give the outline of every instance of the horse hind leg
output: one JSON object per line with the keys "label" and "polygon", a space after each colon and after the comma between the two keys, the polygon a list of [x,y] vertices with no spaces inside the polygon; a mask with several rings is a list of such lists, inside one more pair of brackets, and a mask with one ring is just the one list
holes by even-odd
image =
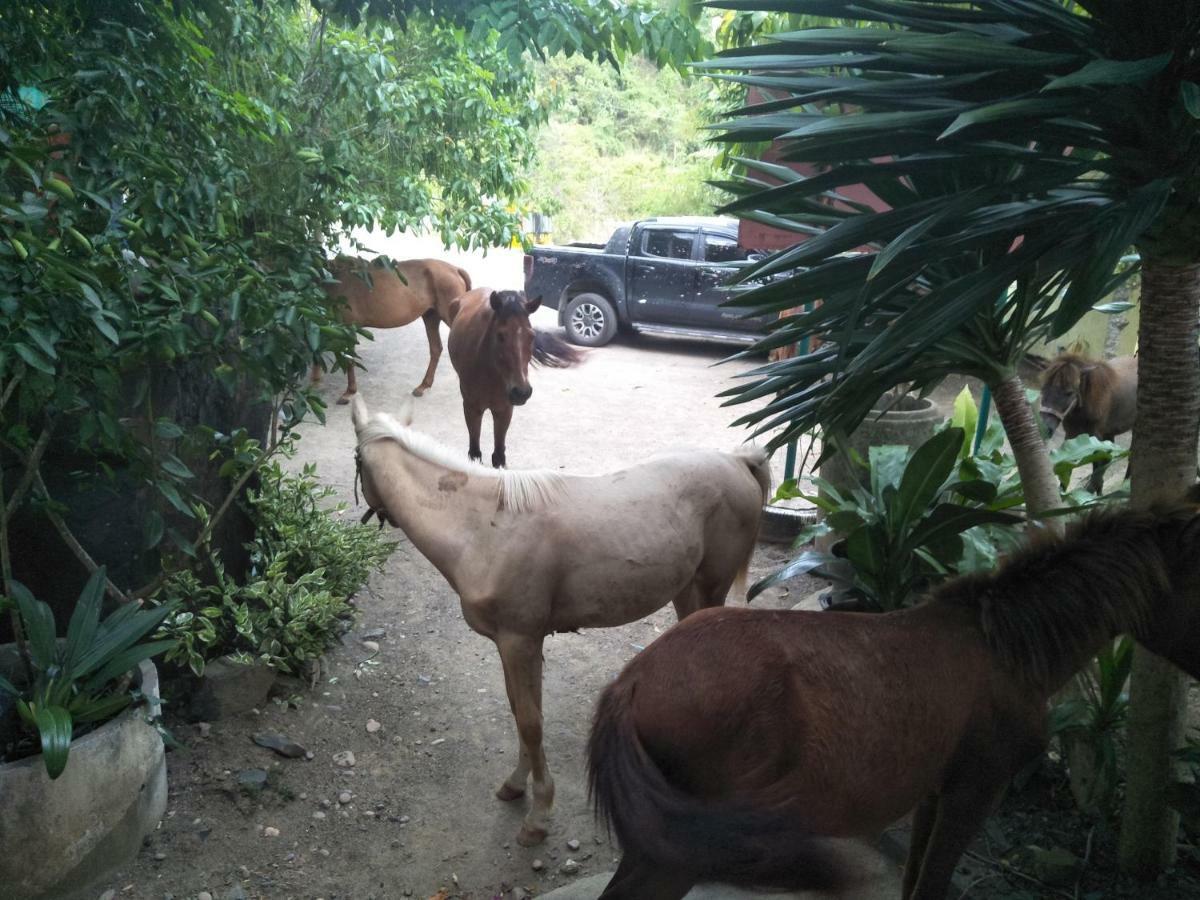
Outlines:
{"label": "horse hind leg", "polygon": [[435,309],[429,309],[422,316],[423,323],[427,334],[430,354],[430,359],[427,370],[421,383],[412,392],[414,396],[421,396],[433,386],[435,374],[443,348],[440,332],[441,317]]}

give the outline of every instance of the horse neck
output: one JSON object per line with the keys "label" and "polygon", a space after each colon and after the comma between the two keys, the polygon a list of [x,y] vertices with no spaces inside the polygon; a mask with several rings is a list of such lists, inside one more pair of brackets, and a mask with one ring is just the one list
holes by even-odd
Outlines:
{"label": "horse neck", "polygon": [[391,440],[378,440],[363,446],[364,465],[377,475],[372,482],[392,522],[402,530],[417,549],[457,588],[457,572],[465,549],[478,542],[478,538],[494,517],[498,506],[499,487],[498,478],[465,473],[420,457]]}
{"label": "horse neck", "polygon": [[1050,694],[1059,689],[1102,648],[1122,633],[1146,634],[1149,626],[1164,619],[1166,599],[1173,595],[1171,565],[1160,545],[1161,533],[1152,514],[1123,513],[1086,519],[1066,541],[1040,543],[1013,558],[996,574],[971,576],[946,585],[938,597],[976,609],[985,639],[1002,664],[1028,683]]}

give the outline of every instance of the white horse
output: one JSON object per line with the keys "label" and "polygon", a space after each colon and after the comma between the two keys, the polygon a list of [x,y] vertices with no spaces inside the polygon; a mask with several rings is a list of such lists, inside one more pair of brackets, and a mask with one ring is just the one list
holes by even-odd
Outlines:
{"label": "white horse", "polygon": [[756,448],[671,454],[602,476],[576,477],[545,471],[496,470],[466,460],[410,427],[385,414],[370,416],[362,397],[354,397],[352,417],[358,440],[357,456],[365,500],[374,511],[406,534],[458,593],[467,625],[496,643],[519,739],[519,762],[496,793],[506,802],[522,796],[532,773],[533,803],[517,838],[525,847],[544,841],[555,789],[542,748],[542,647],[546,634],[630,623],[672,602],[680,619],[701,608],[721,605],[734,582],[743,590],[758,531],[761,508],[770,493],[769,470],[766,453]]}

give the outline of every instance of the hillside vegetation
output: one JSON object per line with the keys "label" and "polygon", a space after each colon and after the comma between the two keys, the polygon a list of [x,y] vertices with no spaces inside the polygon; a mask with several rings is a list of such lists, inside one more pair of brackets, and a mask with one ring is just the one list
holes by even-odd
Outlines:
{"label": "hillside vegetation", "polygon": [[555,58],[537,67],[537,81],[553,111],[538,137],[538,161],[533,173],[532,194],[536,207],[553,216],[554,241],[604,240],[617,222],[657,215],[710,214],[723,195],[705,183],[714,176],[717,150],[706,142],[705,124],[710,105],[710,84],[701,78],[683,77],[671,70],[659,70],[639,59],[629,59],[619,73],[609,66],[578,59]]}

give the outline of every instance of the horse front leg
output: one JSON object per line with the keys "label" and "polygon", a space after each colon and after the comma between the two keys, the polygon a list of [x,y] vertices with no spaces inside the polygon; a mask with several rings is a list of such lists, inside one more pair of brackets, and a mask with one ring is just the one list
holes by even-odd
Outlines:
{"label": "horse front leg", "polygon": [[554,801],[555,785],[544,756],[542,706],[542,639],[502,634],[497,640],[505,675],[506,684],[524,758],[502,788],[512,787],[512,779],[521,777],[525,762],[532,777],[533,794],[531,807],[517,836],[517,842],[523,846],[534,846],[544,841],[548,832],[548,817]]}
{"label": "horse front leg", "polygon": [[927,848],[937,813],[938,799],[937,794],[929,794],[919,803],[913,815],[910,844],[905,866],[901,899],[907,900],[911,897],[921,870],[921,864]]}
{"label": "horse front leg", "polygon": [[480,462],[482,458],[482,452],[480,446],[480,438],[483,408],[469,403],[464,399],[463,405],[464,415],[469,437],[468,457],[473,461]]}
{"label": "horse front leg", "polygon": [[1086,489],[1094,495],[1100,495],[1103,490],[1104,475],[1109,465],[1109,461],[1098,461],[1093,464],[1092,472],[1086,484]]}
{"label": "horse front leg", "polygon": [[439,330],[440,326],[440,318],[436,310],[432,309],[426,311],[422,317],[427,335],[430,354],[430,359],[427,370],[421,383],[412,392],[414,396],[421,396],[433,386],[435,373],[443,348]]}
{"label": "horse front leg", "polygon": [[346,369],[347,375],[347,387],[344,393],[336,402],[340,405],[344,405],[349,403],[351,399],[357,392],[356,367],[353,362],[349,362]]}
{"label": "horse front leg", "polygon": [[[928,829],[928,839],[918,873],[910,891],[903,895],[904,900],[946,900],[954,870],[964,851],[978,832],[998,801],[1005,783],[996,784],[989,778],[986,782],[963,784],[943,790],[937,801],[936,812],[925,811],[933,816],[933,823]],[[910,873],[906,870],[904,882],[907,887],[910,883]],[[910,857],[909,866],[914,866],[915,860]]]}
{"label": "horse front leg", "polygon": [[494,450],[492,456],[492,465],[496,468],[506,468],[506,452],[505,444],[507,431],[512,419],[513,409],[511,403],[492,408],[494,439]]}

